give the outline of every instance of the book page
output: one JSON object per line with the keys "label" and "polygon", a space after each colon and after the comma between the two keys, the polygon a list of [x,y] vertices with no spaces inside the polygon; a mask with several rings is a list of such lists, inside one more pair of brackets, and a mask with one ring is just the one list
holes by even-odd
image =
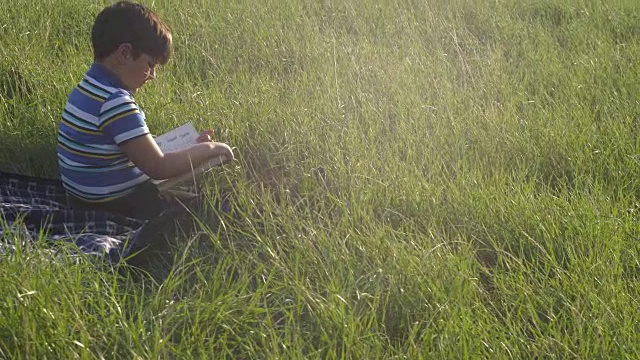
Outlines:
{"label": "book page", "polygon": [[196,143],[196,140],[199,134],[190,122],[159,136],[154,139],[163,152],[171,152],[181,150],[187,148]]}
{"label": "book page", "polygon": [[[169,152],[178,151],[189,147],[197,143],[197,139],[199,134],[190,122],[189,122],[166,133],[156,137],[154,139],[163,152]],[[178,184],[194,178],[194,176],[205,172],[214,167],[222,165],[225,160],[221,157],[217,157],[209,160],[187,173],[172,179],[162,180],[152,180],[162,190],[166,190]]]}

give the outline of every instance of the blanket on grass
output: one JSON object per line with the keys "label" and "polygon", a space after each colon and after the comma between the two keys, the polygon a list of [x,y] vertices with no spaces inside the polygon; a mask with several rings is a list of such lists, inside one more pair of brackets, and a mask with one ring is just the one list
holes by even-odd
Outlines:
{"label": "blanket on grass", "polygon": [[67,205],[66,194],[61,181],[0,172],[0,254],[15,249],[16,241],[35,241],[42,238],[48,243],[54,244],[62,242],[75,244],[81,252],[91,255],[97,255],[116,262],[141,247],[150,222],[96,211],[79,211],[70,209]]}

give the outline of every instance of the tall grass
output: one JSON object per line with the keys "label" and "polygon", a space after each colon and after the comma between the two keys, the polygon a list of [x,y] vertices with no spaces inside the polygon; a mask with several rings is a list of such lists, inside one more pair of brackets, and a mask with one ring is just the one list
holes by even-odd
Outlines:
{"label": "tall grass", "polygon": [[[155,80],[136,95],[154,132],[160,133],[184,122],[215,129],[217,138],[236,146],[238,161],[208,176],[209,193],[232,192],[244,215],[239,220],[201,215],[201,232],[197,237],[176,239],[172,250],[145,267],[145,276],[124,265],[114,268],[49,255],[37,242],[0,259],[0,358],[310,358],[639,358],[640,198],[640,97],[640,5],[635,0],[415,1],[249,1],[159,0],[148,3],[173,27],[176,55]],[[94,16],[105,3],[18,0],[0,3],[0,170],[56,177],[55,126],[67,95],[91,63],[89,32]]]}

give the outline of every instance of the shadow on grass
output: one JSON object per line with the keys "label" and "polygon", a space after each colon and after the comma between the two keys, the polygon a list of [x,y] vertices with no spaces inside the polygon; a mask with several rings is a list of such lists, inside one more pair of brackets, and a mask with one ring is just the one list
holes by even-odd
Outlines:
{"label": "shadow on grass", "polygon": [[17,134],[9,132],[0,132],[0,144],[2,144],[2,153],[0,156],[0,171],[45,178],[59,179],[59,173],[56,154],[56,147],[55,138],[53,135],[49,138],[36,140],[28,140],[32,138],[23,134]]}
{"label": "shadow on grass", "polygon": [[0,61],[0,144],[2,144],[2,152],[0,156],[0,170],[20,174],[51,178],[58,178],[56,151],[56,130],[52,127],[51,118],[57,118],[56,114],[48,114],[44,113],[37,87],[33,80],[29,78],[28,72],[21,68],[20,64],[5,59]]}

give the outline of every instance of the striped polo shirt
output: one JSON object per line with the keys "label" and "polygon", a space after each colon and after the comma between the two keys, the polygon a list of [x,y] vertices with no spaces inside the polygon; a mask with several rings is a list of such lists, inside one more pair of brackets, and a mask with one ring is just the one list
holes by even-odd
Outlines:
{"label": "striped polo shirt", "polygon": [[58,142],[57,151],[62,181],[68,192],[86,201],[101,202],[112,200],[131,193],[139,186],[149,180],[149,177],[133,164],[119,146],[124,142],[149,133],[144,114],[139,108],[129,91],[125,90],[124,86],[118,78],[102,65],[94,63],[85,75],[82,81],[73,89],[64,108],[58,130]]}

